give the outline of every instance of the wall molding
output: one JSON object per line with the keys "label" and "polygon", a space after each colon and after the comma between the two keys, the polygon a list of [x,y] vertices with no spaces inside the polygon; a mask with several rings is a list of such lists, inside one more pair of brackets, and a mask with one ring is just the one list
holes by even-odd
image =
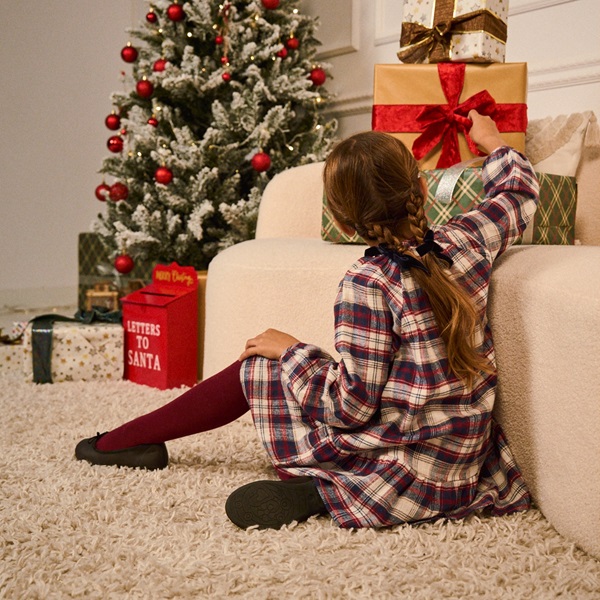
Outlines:
{"label": "wall molding", "polygon": [[579,1],[577,0],[510,0],[508,13],[509,17],[515,15],[548,8],[559,5]]}
{"label": "wall molding", "polygon": [[[574,62],[564,63],[546,67],[528,68],[528,90],[530,94],[550,89],[570,87],[600,83],[600,58]],[[325,112],[337,118],[363,114],[370,114],[372,110],[373,97],[372,92],[354,95],[342,96],[331,101]]]}
{"label": "wall molding", "polygon": [[529,83],[528,88],[529,92],[537,92],[550,89],[570,87],[600,83],[600,58],[554,65],[550,67],[545,67],[531,68],[528,73]]}
{"label": "wall molding", "polygon": [[327,60],[334,57],[357,52],[360,48],[360,0],[331,0],[327,3],[318,4],[315,0],[304,0],[304,9],[307,14],[318,15],[322,24],[317,33],[317,38],[322,42],[322,46],[315,56],[316,60]]}
{"label": "wall molding", "polygon": [[375,5],[375,25],[374,46],[385,45],[389,43],[399,43],[402,19],[402,3],[398,3],[398,0],[376,0]]}
{"label": "wall molding", "polygon": [[329,115],[339,118],[362,114],[368,113],[372,113],[373,93],[350,96],[345,96],[335,99],[329,103],[329,105],[324,112]]}

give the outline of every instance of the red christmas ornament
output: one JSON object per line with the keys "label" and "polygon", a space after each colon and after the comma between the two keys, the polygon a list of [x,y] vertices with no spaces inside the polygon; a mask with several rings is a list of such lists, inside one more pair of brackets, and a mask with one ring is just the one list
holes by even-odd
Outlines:
{"label": "red christmas ornament", "polygon": [[262,172],[266,171],[270,168],[271,164],[271,160],[269,155],[263,152],[258,152],[260,153],[255,154],[251,160],[251,164],[253,169],[258,172]]}
{"label": "red christmas ornament", "polygon": [[311,74],[310,72],[309,78],[315,86],[319,86],[325,83],[327,77],[325,71],[319,67],[312,69]]}
{"label": "red christmas ornament", "polygon": [[277,9],[280,3],[280,0],[262,0],[263,7],[268,10],[272,10]]}
{"label": "red christmas ornament", "polygon": [[126,185],[120,182],[115,182],[110,188],[109,193],[109,197],[112,201],[116,202],[127,199],[129,191]]}
{"label": "red christmas ornament", "polygon": [[176,22],[183,20],[185,16],[184,10],[183,10],[182,6],[176,3],[172,3],[167,9],[167,16],[171,21]]}
{"label": "red christmas ornament", "polygon": [[136,83],[136,91],[138,95],[142,98],[147,99],[151,97],[154,91],[154,87],[152,83],[144,78]]}
{"label": "red christmas ornament", "polygon": [[121,56],[124,61],[128,63],[134,63],[138,56],[138,52],[136,48],[132,46],[129,41],[128,44],[123,48],[121,52]]}
{"label": "red christmas ornament", "polygon": [[148,119],[147,123],[152,126],[155,127],[157,127],[159,123],[155,116],[154,115]]}
{"label": "red christmas ornament", "polygon": [[154,176],[155,180],[159,183],[167,185],[172,181],[173,177],[173,172],[168,168],[163,166],[156,169]]}
{"label": "red christmas ornament", "polygon": [[229,82],[231,79],[231,74],[228,72],[226,72],[222,74],[222,78],[225,82]]}
{"label": "red christmas ornament", "polygon": [[135,266],[133,259],[129,255],[125,254],[121,254],[116,257],[114,262],[114,266],[117,271],[122,274],[127,274],[132,271]]}
{"label": "red christmas ornament", "polygon": [[112,113],[106,117],[105,122],[106,127],[111,130],[118,130],[120,126],[120,121],[121,121],[119,116],[113,112],[114,113]]}
{"label": "red christmas ornament", "polygon": [[146,15],[146,19],[148,22],[153,24],[157,22],[158,19],[156,14],[152,8],[151,8],[147,14]]}
{"label": "red christmas ornament", "polygon": [[286,47],[290,50],[295,50],[299,48],[299,39],[295,37],[291,36],[285,43]]}
{"label": "red christmas ornament", "polygon": [[218,34],[215,38],[215,44],[220,45],[221,45],[224,43],[224,39],[223,36],[219,35]]}
{"label": "red christmas ornament", "polygon": [[157,72],[161,72],[164,71],[166,66],[167,62],[165,59],[161,58],[161,59],[156,60],[153,66],[153,71]]}
{"label": "red christmas ornament", "polygon": [[123,139],[119,136],[115,135],[110,137],[107,142],[107,146],[110,151],[114,153],[118,153],[122,151],[124,143]]}
{"label": "red christmas ornament", "polygon": [[287,57],[288,52],[286,48],[284,47],[276,53],[277,56],[283,59],[283,58]]}
{"label": "red christmas ornament", "polygon": [[106,184],[102,183],[95,188],[95,195],[98,200],[102,201],[106,201],[110,191],[110,187]]}
{"label": "red christmas ornament", "polygon": [[229,62],[229,61],[228,57],[224,56],[222,57],[221,57],[220,61],[223,65],[227,65]]}

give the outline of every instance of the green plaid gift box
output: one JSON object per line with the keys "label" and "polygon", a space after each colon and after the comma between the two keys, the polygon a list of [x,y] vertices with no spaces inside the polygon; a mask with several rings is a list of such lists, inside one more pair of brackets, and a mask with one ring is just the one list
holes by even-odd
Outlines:
{"label": "green plaid gift box", "polygon": [[[573,245],[575,240],[575,223],[577,192],[576,178],[543,173],[536,173],[540,186],[540,199],[534,219],[522,237],[517,243],[543,245]],[[436,169],[423,172],[428,186],[428,195],[424,209],[430,225],[444,225],[451,217],[468,212],[484,200],[485,196],[480,168],[467,167],[458,169],[454,167],[450,169]],[[335,243],[364,243],[358,235],[350,237],[339,230],[328,208],[324,196],[322,219],[322,239]]]}
{"label": "green plaid gift box", "polygon": [[[81,310],[85,310],[87,290],[93,288],[97,284],[115,284],[115,275],[113,267],[99,235],[93,232],[84,232],[79,234],[78,243],[78,306]],[[120,276],[124,283],[130,280],[141,280],[146,284],[152,280],[152,270],[154,265],[148,262],[136,261],[136,267],[126,276]]]}

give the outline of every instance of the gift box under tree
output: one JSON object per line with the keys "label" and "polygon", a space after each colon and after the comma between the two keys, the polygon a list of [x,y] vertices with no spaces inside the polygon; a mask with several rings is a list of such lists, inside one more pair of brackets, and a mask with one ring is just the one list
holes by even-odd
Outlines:
{"label": "gift box under tree", "polygon": [[434,63],[442,61],[485,62],[504,62],[507,33],[508,0],[405,0],[403,8],[402,26],[398,58],[405,63]]}
{"label": "gift box under tree", "polygon": [[[26,380],[38,383],[53,383],[69,381],[86,381],[119,380],[123,378],[123,327],[116,323],[96,323],[88,324],[66,321],[52,323],[51,327],[45,327],[40,331],[34,332],[34,325],[30,324],[25,331],[23,342],[23,367]],[[42,346],[48,347],[48,353],[43,353],[36,349]],[[41,344],[34,342],[34,335],[42,336]]]}
{"label": "gift box under tree", "polygon": [[372,118],[372,130],[388,132],[399,138],[411,149],[422,169],[444,168],[481,154],[468,135],[471,125],[468,115],[471,108],[493,118],[507,144],[520,151],[524,151],[527,122],[527,63],[486,64],[439,63],[429,64],[376,65],[374,77],[374,100]]}
{"label": "gift box under tree", "polygon": [[[125,275],[118,274],[114,268],[99,235],[94,232],[81,232],[78,238],[78,309],[83,310],[89,310],[93,304],[88,302],[88,292],[93,291],[99,286],[108,286],[121,297],[145,285],[151,281],[153,264],[148,261],[137,260],[133,269],[129,274]],[[109,307],[103,302],[95,304],[104,307]]]}

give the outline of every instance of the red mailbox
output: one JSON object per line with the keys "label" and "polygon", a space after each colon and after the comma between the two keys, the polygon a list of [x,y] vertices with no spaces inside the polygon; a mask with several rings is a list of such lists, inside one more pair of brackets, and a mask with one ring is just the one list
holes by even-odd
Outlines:
{"label": "red mailbox", "polygon": [[197,382],[198,330],[198,278],[195,269],[172,264],[168,266],[158,265],[154,268],[151,284],[122,298],[124,335],[124,378],[142,384],[161,389],[166,389],[183,385],[192,386]]}

